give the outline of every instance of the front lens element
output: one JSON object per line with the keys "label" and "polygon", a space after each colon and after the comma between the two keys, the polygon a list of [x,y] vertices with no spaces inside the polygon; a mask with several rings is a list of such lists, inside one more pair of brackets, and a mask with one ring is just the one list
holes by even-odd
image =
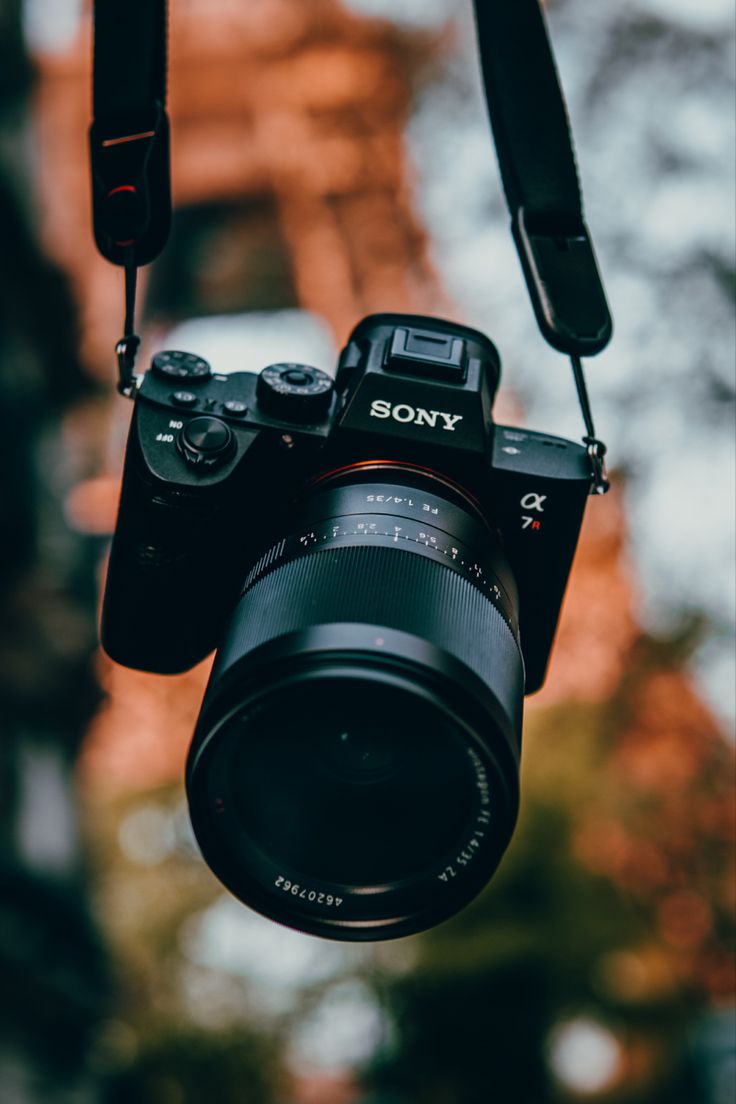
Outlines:
{"label": "front lens element", "polygon": [[245,845],[258,849],[282,871],[309,883],[327,882],[364,889],[422,876],[450,858],[467,828],[474,799],[474,773],[461,736],[451,721],[409,689],[334,672],[294,684],[287,693],[270,694],[256,708],[232,717],[223,733],[225,759],[215,786],[224,785]]}

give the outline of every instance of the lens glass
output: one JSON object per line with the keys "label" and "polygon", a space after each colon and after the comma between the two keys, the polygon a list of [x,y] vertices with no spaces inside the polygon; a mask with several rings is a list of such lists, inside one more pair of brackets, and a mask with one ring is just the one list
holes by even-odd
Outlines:
{"label": "lens glass", "polygon": [[457,851],[477,810],[478,790],[473,761],[464,731],[434,704],[398,686],[360,677],[320,678],[299,682],[231,718],[223,735],[231,753],[220,760],[228,775],[229,800],[249,845],[257,848],[268,861],[301,878],[359,887],[378,886],[413,878],[443,864]]}

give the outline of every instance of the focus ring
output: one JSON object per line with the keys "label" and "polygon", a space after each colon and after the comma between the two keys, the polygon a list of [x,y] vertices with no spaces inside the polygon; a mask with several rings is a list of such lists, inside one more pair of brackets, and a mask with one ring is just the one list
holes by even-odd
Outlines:
{"label": "focus ring", "polygon": [[492,561],[486,556],[475,553],[468,544],[427,523],[418,526],[414,519],[400,518],[402,524],[395,533],[391,533],[391,519],[382,518],[378,515],[354,515],[332,518],[328,524],[316,525],[306,534],[284,538],[262,555],[248,573],[243,589],[244,594],[267,574],[286,563],[317,550],[335,550],[347,547],[374,545],[425,557],[457,573],[473,586],[499,610],[514,636],[518,638],[518,620],[514,602],[503,586]]}
{"label": "focus ring", "polygon": [[244,592],[229,635],[219,651],[213,683],[239,658],[278,636],[319,624],[338,622],[366,623],[400,630],[432,641],[465,664],[490,687],[514,724],[519,724],[524,670],[519,646],[500,611],[474,584],[443,563],[395,547],[342,545],[308,552],[268,572]]}

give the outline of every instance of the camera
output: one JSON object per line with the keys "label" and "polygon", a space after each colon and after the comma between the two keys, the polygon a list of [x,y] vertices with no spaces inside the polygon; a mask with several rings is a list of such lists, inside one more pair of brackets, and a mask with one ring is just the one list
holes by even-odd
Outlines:
{"label": "camera", "polygon": [[126,666],[158,673],[182,672],[218,649],[187,763],[187,791],[193,828],[206,862],[235,896],[264,915],[305,932],[345,940],[382,939],[412,934],[454,914],[486,885],[510,840],[517,813],[523,696],[541,687],[591,483],[589,456],[581,445],[543,433],[493,424],[492,405],[501,372],[495,344],[475,329],[429,317],[378,313],[358,323],[340,357],[336,376],[293,362],[223,376],[199,356],[181,351],[159,352],[137,387],[103,607],[102,642],[109,656]]}

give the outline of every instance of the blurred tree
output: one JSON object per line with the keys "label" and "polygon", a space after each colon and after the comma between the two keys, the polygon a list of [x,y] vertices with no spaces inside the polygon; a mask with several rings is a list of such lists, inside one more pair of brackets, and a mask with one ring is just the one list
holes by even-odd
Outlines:
{"label": "blurred tree", "polygon": [[72,473],[63,440],[63,418],[73,404],[91,390],[77,359],[75,306],[64,277],[42,254],[29,195],[27,104],[33,72],[22,46],[20,2],[7,0],[0,4],[0,223],[3,247],[0,253],[0,380],[2,500],[0,511],[0,793],[0,969],[3,999],[0,1008],[0,1084],[13,1102],[53,1102],[72,1090],[82,1102],[94,1097],[84,1057],[107,998],[106,960],[88,909],[86,879],[75,822],[72,769],[85,729],[100,699],[90,663],[95,641],[94,548],[67,532],[60,507]]}
{"label": "blurred tree", "polygon": [[89,793],[85,815],[94,832],[93,859],[96,870],[96,900],[107,921],[107,933],[116,976],[117,1000],[95,1046],[94,1063],[104,1083],[103,1104],[199,1104],[205,1098],[212,1104],[272,1104],[283,1099],[282,1037],[277,1025],[266,1022],[253,1010],[247,979],[201,964],[191,949],[192,935],[208,908],[220,895],[219,886],[203,865],[193,839],[178,784],[134,794]]}
{"label": "blurred tree", "polygon": [[[597,1060],[586,1090],[589,1099],[645,1104],[703,1104],[707,1077],[693,1069],[712,1048],[706,1039],[689,1051],[687,1033],[709,998],[729,999],[733,974],[724,948],[730,923],[724,869],[731,805],[724,791],[725,751],[679,672],[682,655],[642,640],[630,648],[627,624],[612,634],[622,597],[601,574],[585,598],[591,628],[572,657],[567,687],[615,635],[627,677],[595,705],[564,705],[532,718],[526,737],[525,817],[509,858],[488,893],[456,920],[418,940],[415,969],[383,986],[395,1038],[368,1076],[382,1104],[544,1103],[571,1099],[569,1075],[582,1051]],[[32,74],[20,45],[19,0],[0,0],[1,219],[6,247],[0,262],[0,396],[6,416],[0,450],[5,481],[0,550],[3,568],[0,692],[3,703],[2,813],[5,905],[0,913],[0,962],[6,979],[0,1033],[0,1078],[19,1101],[52,1101],[67,1088],[78,1099],[171,1104],[209,1097],[216,1104],[261,1104],[278,1096],[278,1040],[248,1022],[247,987],[194,969],[185,952],[187,919],[204,908],[214,890],[192,874],[197,864],[174,854],[157,865],[135,867],[122,854],[118,832],[130,809],[116,808],[103,791],[88,806],[100,857],[99,905],[109,929],[122,997],[106,1012],[106,966],[89,921],[72,812],[70,769],[96,691],[89,670],[93,602],[90,546],[65,531],[58,506],[71,479],[61,441],[61,417],[86,387],[77,363],[71,303],[59,276],[41,257],[28,204],[26,96]],[[336,4],[304,5],[296,1],[265,20],[260,5],[228,5],[219,38],[198,33],[196,20],[215,26],[209,5],[181,6],[182,57],[207,45],[210,79],[189,80],[189,64],[180,65],[176,148],[197,154],[182,162],[179,187],[189,208],[182,225],[181,259],[193,268],[209,255],[220,262],[201,285],[163,267],[151,301],[166,314],[178,294],[186,311],[199,301],[210,310],[277,306],[287,269],[279,260],[256,301],[239,265],[241,248],[254,272],[279,244],[271,230],[245,245],[254,228],[239,204],[273,178],[299,302],[325,314],[339,333],[363,310],[436,302],[422,235],[407,196],[400,155],[407,50],[401,37],[381,46],[391,65],[362,48],[333,70],[322,38],[350,32]],[[94,349],[107,350],[120,307],[118,275],[93,257],[87,226],[87,180],[83,144],[88,102],[86,78],[69,97],[70,69],[46,58],[45,203],[55,212],[57,246],[83,289]],[[652,361],[667,363],[681,387],[690,321],[682,296],[702,311],[693,285],[678,273],[666,286],[668,309],[646,313]],[[591,123],[629,175],[639,157],[620,157],[611,139],[610,97],[623,83],[615,68],[599,88]],[[220,159],[201,155],[201,138],[217,132],[212,86],[230,115]],[[182,690],[169,684],[160,713],[167,729],[184,728],[176,709]],[[256,32],[278,39],[291,26],[291,54],[279,63]],[[455,207],[461,176],[451,151],[437,159],[437,120],[431,126],[432,158],[453,168]],[[636,379],[624,413],[642,404],[641,358],[630,357]],[[250,81],[232,80],[249,52],[255,52]],[[645,304],[652,274],[648,268],[633,289]],[[575,48],[574,54],[599,73],[596,51]],[[659,410],[664,377],[647,374]],[[119,696],[148,704],[131,680]],[[230,1007],[231,1017],[215,1015],[206,993]],[[619,66],[630,65],[632,44],[622,36]],[[612,204],[610,233],[621,225],[620,206]],[[242,42],[224,65],[224,42]],[[623,111],[621,127],[629,141],[632,114]],[[88,58],[88,43],[80,36],[76,58]],[[220,251],[237,229],[239,249]],[[251,133],[241,120],[251,114],[261,122]],[[222,167],[237,168],[222,186]],[[621,186],[617,203],[636,193]],[[232,112],[234,89],[245,101]],[[602,673],[619,682],[619,667]]]}
{"label": "blurred tree", "polygon": [[140,1053],[132,1070],[111,1080],[104,1098],[106,1104],[193,1104],[206,1100],[213,1104],[272,1104],[276,1099],[273,1090],[273,1070],[276,1065],[275,1056],[256,1035],[237,1030],[209,1033],[198,1030],[188,1031],[177,1023],[168,1035],[160,1036]]}
{"label": "blurred tree", "polygon": [[367,1073],[366,1084],[412,1104],[487,1104],[491,1101],[539,1104],[586,1099],[620,1104],[703,1104],[712,1098],[697,1094],[688,1040],[711,1004],[734,998],[729,952],[733,930],[729,875],[732,750],[722,742],[714,722],[679,671],[684,649],[640,639],[634,648],[626,678],[611,700],[596,705],[562,705],[530,715],[526,736],[522,818],[509,854],[489,889],[461,915],[416,940],[418,959],[411,974],[385,981],[384,1000],[393,1024],[393,1041]]}

